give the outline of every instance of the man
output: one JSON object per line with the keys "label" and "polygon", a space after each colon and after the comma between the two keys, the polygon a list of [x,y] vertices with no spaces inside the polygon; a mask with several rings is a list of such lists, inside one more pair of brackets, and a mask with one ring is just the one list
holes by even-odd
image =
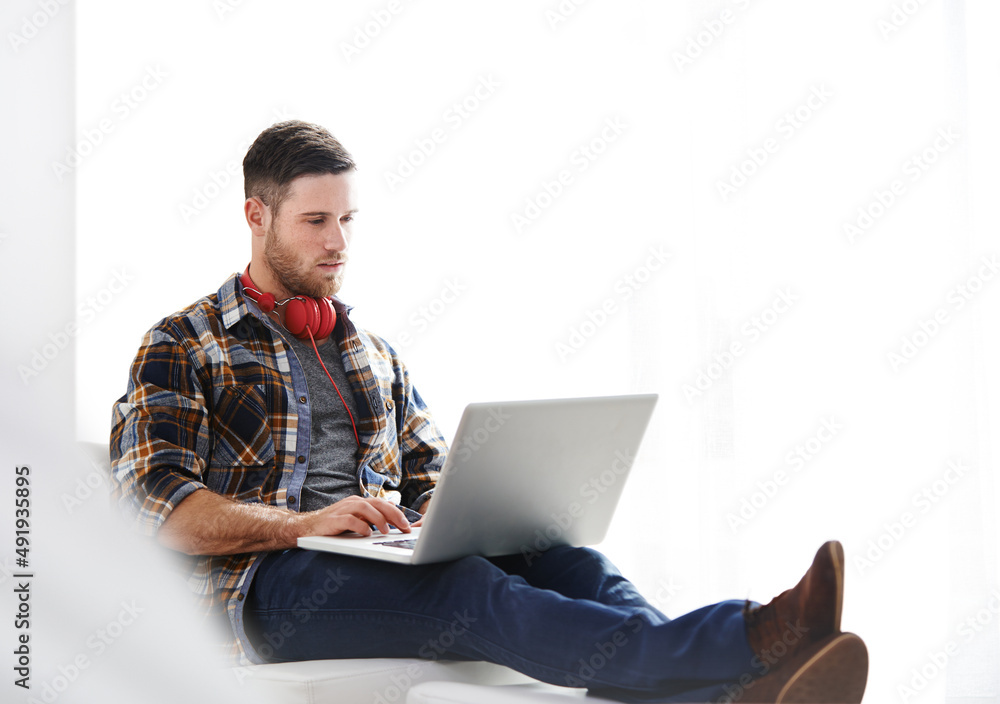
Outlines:
{"label": "man", "polygon": [[194,557],[189,580],[208,609],[228,616],[233,653],[241,663],[356,657],[431,657],[490,660],[554,684],[580,687],[628,700],[859,701],[866,682],[867,654],[860,638],[840,632],[844,553],[838,543],[824,544],[800,583],[765,606],[735,601],[716,603],[671,621],[646,601],[601,554],[586,548],[555,548],[534,559],[470,557],[441,565],[409,566],[297,549],[298,536],[387,532],[390,524],[407,533],[432,503],[433,487],[447,450],[445,442],[396,352],[381,338],[355,326],[337,293],[343,281],[357,208],[352,158],[324,128],[293,120],[275,125],[261,133],[244,158],[245,214],[253,239],[249,268],[229,278],[216,293],[159,322],[146,335],[132,367],[127,393],[115,404],[111,450],[116,493],[122,508],[163,545]]}

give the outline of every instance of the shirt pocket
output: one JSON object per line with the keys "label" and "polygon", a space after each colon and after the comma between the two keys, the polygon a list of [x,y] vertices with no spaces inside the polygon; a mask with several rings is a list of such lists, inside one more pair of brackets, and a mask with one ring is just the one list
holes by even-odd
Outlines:
{"label": "shirt pocket", "polygon": [[232,384],[220,387],[217,391],[211,421],[213,445],[207,484],[209,488],[222,494],[233,497],[248,493],[257,495],[274,467],[276,451],[271,429],[268,419],[266,397],[263,389],[257,384]]}

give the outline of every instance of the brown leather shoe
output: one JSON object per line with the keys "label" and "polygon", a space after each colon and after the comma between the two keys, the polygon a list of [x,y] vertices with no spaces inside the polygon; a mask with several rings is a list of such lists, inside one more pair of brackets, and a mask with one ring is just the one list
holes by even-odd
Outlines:
{"label": "brown leather shoe", "polygon": [[795,587],[780,594],[766,605],[750,608],[748,603],[744,610],[748,643],[760,661],[769,667],[779,665],[779,660],[794,656],[815,643],[840,632],[844,581],[844,555],[842,545],[835,540],[824,544],[818,551],[810,568]]}
{"label": "brown leather shoe", "polygon": [[836,633],[813,643],[793,656],[785,659],[776,667],[760,678],[745,684],[745,688],[731,692],[732,699],[741,703],[806,704],[860,704],[865,690],[868,667],[867,649],[860,638],[851,633]]}

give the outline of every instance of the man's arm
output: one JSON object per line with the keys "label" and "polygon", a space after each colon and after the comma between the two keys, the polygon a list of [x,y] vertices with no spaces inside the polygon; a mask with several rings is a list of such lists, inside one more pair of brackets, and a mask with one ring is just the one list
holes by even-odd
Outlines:
{"label": "man's arm", "polygon": [[376,498],[349,497],[317,511],[297,513],[273,506],[235,502],[206,489],[200,489],[189,495],[174,508],[157,532],[158,541],[166,547],[192,555],[225,555],[249,552],[280,550],[295,547],[298,537],[313,535],[334,535],[350,531],[366,536],[373,534],[372,525],[382,533],[389,533],[389,522],[404,532],[410,532],[410,524],[398,507],[387,501]]}

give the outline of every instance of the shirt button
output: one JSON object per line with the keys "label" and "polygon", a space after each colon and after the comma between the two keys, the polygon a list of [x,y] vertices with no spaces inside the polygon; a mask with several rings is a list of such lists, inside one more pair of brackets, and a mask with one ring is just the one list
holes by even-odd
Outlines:
{"label": "shirt button", "polygon": [[293,496],[289,496],[291,497],[288,497],[287,501],[289,504],[293,504],[296,503],[296,498]]}
{"label": "shirt button", "polygon": [[299,397],[299,402],[302,403],[306,403],[307,401],[307,397],[303,395]]}
{"label": "shirt button", "polygon": [[243,593],[239,593],[237,597],[237,601],[243,601],[244,599],[244,595]]}
{"label": "shirt button", "polygon": [[303,463],[307,460],[306,459],[305,457],[300,455],[297,459],[298,463]]}
{"label": "shirt button", "polygon": [[385,407],[387,411],[392,412],[394,404],[393,403],[392,399],[387,399],[385,402]]}

